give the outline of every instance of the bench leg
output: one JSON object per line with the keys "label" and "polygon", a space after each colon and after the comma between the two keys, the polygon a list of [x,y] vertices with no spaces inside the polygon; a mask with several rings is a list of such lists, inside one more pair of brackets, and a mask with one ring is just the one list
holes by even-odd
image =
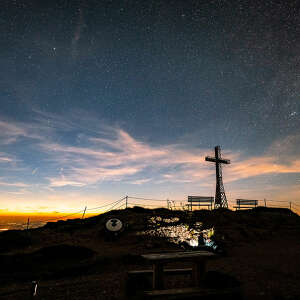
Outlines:
{"label": "bench leg", "polygon": [[193,286],[195,286],[197,287],[201,285],[201,281],[203,278],[205,271],[205,267],[206,267],[204,259],[203,261],[197,261],[193,262],[192,273],[192,278]]}
{"label": "bench leg", "polygon": [[153,289],[163,289],[164,287],[164,277],[163,264],[161,263],[157,263],[153,265]]}

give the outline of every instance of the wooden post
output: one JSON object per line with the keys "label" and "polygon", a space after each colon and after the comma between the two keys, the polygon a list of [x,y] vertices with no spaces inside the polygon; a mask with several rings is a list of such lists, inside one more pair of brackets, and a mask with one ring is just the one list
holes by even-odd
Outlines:
{"label": "wooden post", "polygon": [[125,199],[125,209],[127,209],[128,205],[128,196],[126,196]]}
{"label": "wooden post", "polygon": [[83,220],[84,218],[87,207],[86,205],[83,213],[82,218]]}
{"label": "wooden post", "polygon": [[292,211],[292,202],[289,202],[290,207],[290,211]]}
{"label": "wooden post", "polygon": [[265,207],[267,206],[266,201],[266,199],[264,199],[264,203]]}
{"label": "wooden post", "polygon": [[26,230],[30,229],[29,228],[29,217],[27,221],[27,226]]}
{"label": "wooden post", "polygon": [[200,286],[201,282],[202,277],[203,278],[205,271],[205,261],[203,260],[197,260],[193,262],[192,273],[192,277],[193,285],[197,287],[198,286]]}
{"label": "wooden post", "polygon": [[161,262],[157,262],[153,264],[153,289],[163,289],[164,287],[163,268],[163,264]]}

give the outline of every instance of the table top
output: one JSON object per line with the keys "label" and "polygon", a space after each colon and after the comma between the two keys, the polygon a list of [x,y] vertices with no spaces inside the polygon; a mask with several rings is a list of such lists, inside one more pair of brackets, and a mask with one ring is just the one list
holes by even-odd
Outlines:
{"label": "table top", "polygon": [[143,258],[150,261],[168,260],[169,261],[175,260],[200,259],[201,259],[218,256],[216,254],[208,251],[182,251],[178,252],[162,253],[146,254],[142,255]]}

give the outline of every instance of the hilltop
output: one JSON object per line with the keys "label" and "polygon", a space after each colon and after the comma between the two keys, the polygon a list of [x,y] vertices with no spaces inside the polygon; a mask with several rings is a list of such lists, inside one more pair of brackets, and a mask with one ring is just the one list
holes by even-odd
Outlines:
{"label": "hilltop", "polygon": [[[14,230],[0,233],[0,261],[2,267],[0,271],[0,299],[24,299],[32,279],[39,282],[39,294],[42,299],[119,299],[124,293],[127,270],[141,268],[140,254],[166,251],[183,250],[187,246],[181,243],[176,244],[161,236],[149,236],[137,234],[155,226],[148,221],[152,218],[160,217],[162,221],[155,227],[184,225],[192,227],[201,221],[203,229],[215,227],[215,241],[227,251],[225,256],[209,263],[208,269],[223,272],[236,278],[243,286],[246,300],[255,297],[262,299],[295,299],[300,296],[300,267],[300,217],[287,209],[257,207],[256,209],[243,211],[217,210],[209,211],[205,210],[195,211],[192,215],[182,211],[173,211],[165,209],[145,209],[136,207],[123,210],[118,210],[82,220],[77,219],[47,223],[44,227],[23,231]],[[116,239],[112,240],[107,236],[104,226],[107,219],[112,216],[119,218],[126,224],[125,229]],[[177,220],[169,223],[163,221],[172,218]]]}

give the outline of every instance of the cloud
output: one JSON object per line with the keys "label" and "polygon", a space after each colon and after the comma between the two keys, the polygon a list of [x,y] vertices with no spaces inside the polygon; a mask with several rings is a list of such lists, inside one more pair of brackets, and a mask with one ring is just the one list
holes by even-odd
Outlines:
{"label": "cloud", "polygon": [[253,157],[239,161],[233,162],[226,172],[227,174],[226,181],[228,182],[235,181],[241,179],[258,176],[266,174],[275,174],[296,173],[300,173],[300,159],[296,159],[286,164],[281,163],[276,156],[270,156],[266,155],[266,156],[257,157]]}
{"label": "cloud", "polygon": [[0,153],[0,163],[10,163],[14,161],[13,159],[6,154],[4,153]]}
{"label": "cloud", "polygon": [[[66,117],[36,111],[32,123],[25,124],[0,121],[0,128],[6,128],[6,140],[15,141],[20,137],[35,139],[31,145],[32,153],[42,154],[43,159],[38,166],[30,167],[30,172],[33,176],[39,169],[39,178],[46,180],[50,189],[67,186],[82,187],[96,184],[105,181],[122,181],[133,184],[141,185],[147,182],[160,183],[196,184],[203,187],[214,183],[215,170],[214,164],[205,162],[205,156],[213,153],[213,149],[201,148],[196,148],[186,144],[152,145],[146,141],[137,140],[126,131],[116,126],[108,126],[103,124],[96,118],[88,114],[78,112]],[[222,150],[224,157],[231,159],[231,164],[224,168],[224,182],[232,182],[246,178],[269,174],[300,173],[300,160],[298,151],[300,142],[300,137],[296,135],[287,137],[281,141],[275,141],[263,155],[254,157],[246,157],[245,153],[237,152],[228,149]],[[0,162],[9,162],[14,159],[4,153],[0,153]],[[54,124],[49,128],[49,121]]]}
{"label": "cloud", "polygon": [[6,192],[7,194],[18,195],[24,195],[28,192],[27,191],[23,189],[19,191],[12,191]]}
{"label": "cloud", "polygon": [[50,183],[50,187],[55,187],[72,186],[77,186],[79,187],[84,186],[84,183],[79,182],[75,181],[67,180],[63,178],[49,178]]}
{"label": "cloud", "polygon": [[[30,139],[34,139],[38,141],[43,140],[45,139],[45,135],[46,131],[46,128],[41,125],[43,124],[37,123],[27,123],[8,121],[0,120],[0,145],[9,145],[13,144],[17,142],[22,138]],[[49,136],[49,134],[46,135],[47,136]],[[49,127],[48,130],[49,132]]]}
{"label": "cloud", "polygon": [[6,182],[0,181],[0,186],[9,187],[13,187],[22,188],[29,187],[29,185],[22,182]]}
{"label": "cloud", "polygon": [[10,144],[16,142],[16,141],[19,137],[24,136],[26,135],[26,131],[19,126],[16,125],[10,122],[2,121],[0,119],[0,143],[5,144]]}
{"label": "cloud", "polygon": [[146,183],[152,180],[148,178],[146,179],[140,179],[128,182],[131,184],[138,185],[140,185]]}
{"label": "cloud", "polygon": [[[116,128],[111,128],[109,137],[93,138],[88,138],[90,144],[84,147],[80,146],[69,146],[56,143],[41,143],[39,146],[51,156],[51,160],[59,166],[64,166],[63,178],[59,177],[49,178],[51,186],[75,185],[79,187],[80,183],[84,185],[93,184],[100,181],[105,181],[128,180],[133,183],[138,184],[146,182],[142,177],[141,173],[146,172],[152,172],[154,176],[161,176],[162,169],[167,168],[177,168],[180,178],[171,178],[175,182],[190,182],[191,178],[198,179],[207,176],[203,173],[195,173],[190,167],[197,165],[199,169],[207,169],[207,166],[203,165],[204,159],[204,154],[201,155],[183,150],[175,145],[163,146],[152,146],[144,142],[138,141],[123,130]],[[136,175],[136,177],[132,179],[132,175]],[[182,176],[188,177],[190,178],[181,178]]]}
{"label": "cloud", "polygon": [[[213,164],[205,162],[205,155],[209,154],[213,151],[209,149],[189,149],[183,145],[172,145],[154,146],[135,139],[122,129],[111,127],[109,136],[103,137],[88,137],[87,140],[91,144],[84,146],[71,146],[55,143],[42,143],[41,148],[54,158],[58,166],[64,166],[63,178],[59,177],[49,178],[51,187],[68,185],[81,186],[92,184],[103,181],[111,181],[122,180],[130,182],[134,184],[142,184],[152,180],[157,183],[165,183],[169,182],[178,183],[197,183],[205,185],[214,178],[214,169]],[[279,162],[276,155],[269,152],[259,157],[253,157],[243,158],[242,154],[231,151],[225,151],[224,156],[228,157],[233,163],[225,168],[226,177],[224,181],[229,182],[251,177],[268,174],[296,173],[300,172],[300,158],[287,163]],[[147,180],[143,179],[146,174]]]}

